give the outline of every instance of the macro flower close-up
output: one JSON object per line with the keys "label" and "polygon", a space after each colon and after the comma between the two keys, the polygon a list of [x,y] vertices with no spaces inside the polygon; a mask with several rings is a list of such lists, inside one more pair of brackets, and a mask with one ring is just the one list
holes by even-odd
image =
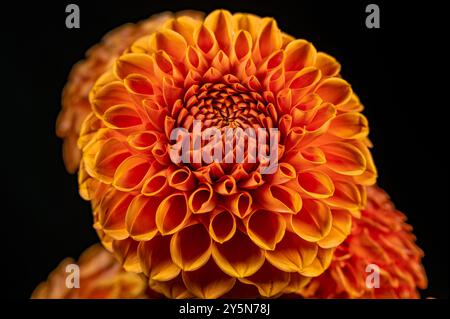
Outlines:
{"label": "macro flower close-up", "polygon": [[[448,170],[445,153],[445,107],[437,108],[435,78],[427,73],[436,67],[435,31],[425,33],[428,4],[417,8],[387,2],[285,1],[229,1],[223,2],[80,0],[55,4],[31,3],[27,10],[7,11],[16,21],[21,11],[27,23],[8,22],[1,30],[6,48],[2,53],[8,87],[4,121],[5,225],[7,280],[4,291],[9,296],[20,296],[31,304],[76,304],[73,315],[84,304],[99,304],[102,318],[123,303],[124,316],[135,316],[143,306],[150,316],[185,317],[265,317],[318,315],[363,314],[382,311],[380,299],[411,299],[391,301],[405,317],[408,306],[437,304],[448,296],[447,212]],[[418,46],[417,34],[428,44],[427,50]]]}
{"label": "macro flower close-up", "polygon": [[[90,93],[91,112],[83,123],[78,144],[83,153],[79,174],[80,194],[92,203],[95,225],[104,245],[115,253],[127,271],[144,272],[151,288],[170,297],[175,290],[191,297],[217,298],[231,290],[237,282],[256,287],[261,296],[268,297],[296,291],[312,277],[320,275],[329,265],[334,250],[350,232],[351,216],[358,217],[365,204],[366,186],[375,183],[376,172],[369,150],[367,119],[360,113],[362,106],[348,83],[339,76],[340,66],[334,58],[316,50],[312,43],[283,34],[274,19],[216,10],[201,21],[185,15],[170,19],[154,32],[135,41],[96,82]],[[195,161],[196,151],[190,147],[187,162],[175,163],[171,154],[179,151],[170,134],[176,128],[183,128],[195,139],[195,123],[200,123],[202,135],[212,126],[223,132],[228,128],[241,129],[245,147],[240,146],[236,135],[231,138],[232,145],[220,160],[211,161],[206,155],[219,144],[230,143],[225,137],[216,139],[213,146],[203,143],[200,161]],[[250,146],[253,140],[247,128],[271,130],[263,139],[276,141],[276,164],[273,172],[265,174],[269,159],[261,155],[274,145],[257,148],[257,157]],[[243,161],[238,161],[238,151],[243,153]]]}

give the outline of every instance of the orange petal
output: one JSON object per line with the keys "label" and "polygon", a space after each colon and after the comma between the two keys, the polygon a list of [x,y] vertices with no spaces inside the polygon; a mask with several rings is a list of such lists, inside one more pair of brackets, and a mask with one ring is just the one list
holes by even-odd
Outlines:
{"label": "orange petal", "polygon": [[101,116],[110,108],[117,105],[126,105],[131,106],[133,105],[133,101],[123,83],[119,81],[115,81],[108,84],[96,91],[95,97],[91,99],[91,104],[94,112],[100,116]]}
{"label": "orange petal", "polygon": [[256,210],[249,215],[244,221],[248,235],[252,240],[256,244],[262,248],[266,250],[271,250],[275,249],[275,245],[283,238],[286,226],[285,220],[281,215],[277,213],[264,210]]}
{"label": "orange petal", "polygon": [[128,129],[137,127],[142,125],[142,120],[139,115],[134,108],[124,105],[117,105],[110,108],[104,113],[103,118],[103,122],[105,125],[114,129]]}
{"label": "orange petal", "polygon": [[281,48],[282,42],[282,38],[281,33],[279,29],[275,20],[270,18],[262,18],[262,25],[260,33],[257,40],[257,52],[259,52],[260,58],[264,58],[268,56],[273,52]]}
{"label": "orange petal", "polygon": [[147,174],[151,166],[151,161],[141,155],[135,155],[129,157],[122,162],[117,168],[115,172],[113,183],[114,187],[119,190],[126,191],[130,191],[136,189],[141,186],[144,181],[144,178]]}
{"label": "orange petal", "polygon": [[182,61],[185,55],[187,49],[187,45],[186,41],[182,35],[176,32],[169,29],[162,29],[159,31],[155,32],[153,40],[154,40],[153,45],[157,51],[161,50],[165,52],[172,58],[176,61]]}
{"label": "orange petal", "polygon": [[173,235],[170,244],[170,251],[173,262],[184,271],[193,271],[203,266],[207,262],[211,255],[211,244],[212,242],[208,232],[202,224],[195,224],[181,230]]}
{"label": "orange petal", "polygon": [[123,268],[128,272],[133,272],[138,273],[142,272],[142,271],[138,256],[137,254],[138,242],[135,241],[129,238],[123,240],[114,240],[112,243],[112,249],[114,252],[114,254],[122,265]]}
{"label": "orange petal", "polygon": [[366,160],[363,154],[354,146],[347,143],[339,142],[330,144],[322,145],[320,147],[324,153],[327,161],[327,167],[338,173],[345,175],[361,175],[365,171],[366,167]]}
{"label": "orange petal", "polygon": [[323,248],[331,248],[336,247],[342,243],[347,237],[351,233],[352,220],[351,216],[348,211],[342,210],[332,210],[332,226],[329,234],[318,242],[318,245]]}
{"label": "orange petal", "polygon": [[298,272],[313,262],[316,257],[318,249],[317,245],[304,240],[294,233],[287,231],[282,241],[279,242],[274,251],[266,251],[266,258],[270,263],[281,271],[290,272]]}
{"label": "orange petal", "polygon": [[180,268],[172,261],[170,254],[170,244],[171,236],[155,236],[152,240],[140,242],[138,249],[138,255],[144,274],[149,277],[150,280],[154,280],[167,281],[177,277],[180,272]]}
{"label": "orange petal", "polygon": [[106,194],[102,201],[100,205],[100,209],[99,222],[101,225],[104,232],[109,236],[115,239],[120,240],[124,239],[128,237],[128,233],[126,227],[125,218],[128,207],[132,200],[134,196],[129,194],[120,192],[113,189],[113,190]]}
{"label": "orange petal", "polygon": [[214,186],[214,191],[222,195],[231,195],[237,192],[237,188],[236,181],[232,176],[226,175],[221,178]]}
{"label": "orange petal", "polygon": [[231,41],[232,35],[232,17],[229,11],[223,10],[215,10],[206,17],[204,21],[204,25],[210,29],[214,34],[218,44],[219,48],[228,54],[230,50]]}
{"label": "orange petal", "polygon": [[176,189],[183,191],[188,191],[193,189],[196,185],[196,180],[193,173],[192,173],[190,169],[183,167],[171,173],[167,176],[169,186]]}
{"label": "orange petal", "polygon": [[303,239],[312,242],[316,242],[326,237],[330,233],[332,225],[332,217],[330,209],[328,206],[320,201],[309,199],[304,199],[302,210],[298,214],[290,216],[290,224],[294,232]]}
{"label": "orange petal", "polygon": [[127,211],[126,216],[126,222],[127,230],[131,237],[135,240],[139,241],[152,239],[158,232],[155,220],[157,208],[159,206],[160,200],[141,195],[137,195],[130,204]]}
{"label": "orange petal", "polygon": [[314,65],[316,58],[316,54],[317,52],[315,48],[311,43],[301,39],[299,39],[291,42],[286,46],[285,51],[286,52],[285,69],[287,71],[299,71],[305,67]]}
{"label": "orange petal", "polygon": [[218,208],[211,215],[209,225],[209,232],[211,236],[215,241],[219,243],[223,243],[228,240],[232,238],[236,231],[236,221],[234,215],[227,210]]}
{"label": "orange petal", "polygon": [[148,78],[140,74],[131,74],[126,77],[124,84],[127,90],[131,93],[138,95],[142,95],[149,96],[154,94],[155,93],[153,87],[153,86]]}
{"label": "orange petal", "polygon": [[235,37],[234,48],[234,54],[237,60],[241,61],[250,57],[252,48],[252,40],[251,35],[247,31],[241,30],[240,30]]}
{"label": "orange petal", "polygon": [[221,244],[217,243],[213,243],[212,252],[212,256],[219,267],[227,274],[233,277],[240,278],[249,276],[255,273],[263,264],[265,259],[263,250],[256,245],[244,234],[239,231],[237,231],[231,239]]}
{"label": "orange petal", "polygon": [[359,210],[363,199],[361,195],[360,191],[354,183],[350,183],[339,181],[335,181],[335,191],[332,197],[323,200],[324,202],[333,207],[344,209],[351,211],[355,210]]}
{"label": "orange petal", "polygon": [[166,235],[175,233],[183,228],[188,223],[191,212],[188,207],[186,195],[182,193],[173,193],[173,194],[165,198],[158,207],[156,214],[156,224],[159,230],[162,235]]}
{"label": "orange petal", "polygon": [[292,189],[282,185],[268,185],[260,188],[255,191],[256,196],[254,197],[258,199],[257,205],[266,210],[273,211],[283,213],[296,213],[301,210],[302,203],[302,199],[299,193]]}
{"label": "orange petal", "polygon": [[315,91],[323,100],[325,102],[331,103],[335,105],[339,105],[345,103],[350,99],[352,94],[352,90],[350,86],[346,81],[339,78],[328,78],[322,82],[318,85]]}
{"label": "orange petal", "polygon": [[222,296],[232,289],[236,281],[236,279],[225,274],[216,264],[211,258],[204,266],[194,271],[182,271],[182,277],[186,286],[195,297],[205,299],[214,299]]}
{"label": "orange petal", "polygon": [[278,166],[277,170],[275,173],[268,176],[268,180],[273,184],[283,184],[297,177],[297,174],[294,167],[288,163],[279,163]]}
{"label": "orange petal", "polygon": [[129,135],[127,139],[129,145],[135,149],[141,151],[150,151],[162,137],[160,132],[155,131],[138,131],[134,133]]}
{"label": "orange petal", "polygon": [[265,181],[263,180],[262,176],[259,172],[253,171],[254,172],[250,173],[248,177],[244,179],[239,182],[239,187],[243,189],[255,189],[259,187],[264,184]]}
{"label": "orange petal", "polygon": [[334,185],[332,179],[326,174],[322,172],[313,170],[307,170],[309,171],[304,171],[298,174],[297,179],[299,185],[302,192],[313,198],[327,198],[332,196],[334,192]]}
{"label": "orange petal", "polygon": [[321,52],[318,52],[316,57],[317,57],[315,64],[315,66],[319,68],[322,72],[323,75],[329,77],[335,76],[339,74],[341,66],[340,65],[336,60],[336,59],[329,55],[325,53]]}
{"label": "orange petal", "polygon": [[266,262],[256,273],[251,276],[244,278],[238,280],[244,283],[251,284],[257,287],[259,292],[261,296],[269,298],[274,296],[283,291],[283,289],[287,287],[290,281],[290,274],[286,272],[279,270],[270,264],[271,263]]}
{"label": "orange petal", "polygon": [[188,291],[184,283],[181,274],[179,276],[169,281],[165,281],[149,280],[149,288],[163,295],[167,298],[172,299],[178,299],[193,298],[192,294]]}
{"label": "orange petal", "polygon": [[315,260],[308,266],[303,269],[300,273],[301,275],[309,277],[316,277],[320,275],[329,267],[332,260],[334,249],[325,249],[319,248],[317,256]]}
{"label": "orange petal", "polygon": [[145,76],[150,79],[153,71],[154,62],[151,57],[147,54],[139,53],[130,53],[122,55],[118,58],[116,62],[114,67],[114,71],[117,77],[123,80],[130,74],[140,74]]}
{"label": "orange petal", "polygon": [[245,217],[251,212],[253,200],[252,196],[247,192],[239,192],[239,193],[232,195],[228,198],[224,204],[226,205],[230,212],[241,218]]}
{"label": "orange petal", "polygon": [[210,184],[202,184],[190,195],[189,200],[189,209],[195,214],[200,214],[209,212],[213,210],[216,206],[217,201],[217,197],[215,193]]}
{"label": "orange petal", "polygon": [[368,125],[368,121],[366,117],[360,113],[351,112],[338,115],[332,120],[329,127],[329,132],[334,135],[346,139],[360,139],[368,136],[369,130]]}
{"label": "orange petal", "polygon": [[167,179],[167,170],[163,170],[147,178],[142,187],[141,193],[147,196],[166,196],[170,194],[173,190],[169,185]]}

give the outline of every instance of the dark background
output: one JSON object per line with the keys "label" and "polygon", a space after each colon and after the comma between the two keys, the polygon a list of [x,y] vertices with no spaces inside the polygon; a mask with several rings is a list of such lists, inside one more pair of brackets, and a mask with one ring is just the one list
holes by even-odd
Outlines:
{"label": "dark background", "polygon": [[[3,252],[2,263],[7,269],[3,292],[10,298],[28,298],[34,289],[62,259],[68,256],[76,257],[98,239],[93,231],[89,204],[79,197],[76,176],[67,174],[64,168],[61,153],[62,142],[54,134],[55,119],[60,109],[61,92],[72,65],[84,57],[85,51],[100,40],[106,32],[127,22],[136,22],[156,13],[167,10],[195,9],[207,12],[220,8],[274,17],[282,30],[296,37],[308,39],[320,50],[331,54],[341,62],[343,78],[350,82],[365,106],[364,114],[369,118],[374,157],[379,171],[378,183],[390,194],[398,209],[406,213],[418,239],[418,244],[425,252],[424,264],[429,278],[429,288],[422,293],[424,297],[448,298],[448,253],[449,173],[447,155],[448,102],[445,98],[447,92],[438,88],[439,79],[431,73],[439,71],[445,62],[435,55],[443,38],[439,35],[438,12],[443,9],[429,2],[413,3],[395,1],[396,5],[382,1],[343,1],[339,2],[303,0],[288,3],[283,1],[168,1],[74,1],[19,3],[8,9],[2,8],[4,26],[1,31],[3,81],[11,87],[3,86],[2,113],[2,177],[6,174],[2,189],[3,204],[0,211],[3,217],[1,230]],[[81,29],[65,29],[65,6],[70,3],[79,4],[81,13]],[[370,3],[379,4],[381,11],[381,29],[366,29],[365,24],[365,7]]]}

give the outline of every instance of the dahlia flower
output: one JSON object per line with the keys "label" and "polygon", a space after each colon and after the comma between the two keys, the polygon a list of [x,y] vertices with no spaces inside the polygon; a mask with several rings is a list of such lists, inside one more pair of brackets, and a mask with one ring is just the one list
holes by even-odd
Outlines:
{"label": "dahlia flower", "polygon": [[[420,297],[418,289],[425,289],[427,285],[426,275],[421,262],[424,253],[415,245],[415,237],[412,233],[412,227],[406,223],[406,216],[395,209],[387,194],[378,187],[369,187],[367,193],[367,206],[360,219],[354,219],[351,235],[337,248],[331,265],[324,274],[312,280],[301,292],[304,297],[311,298],[416,298]],[[378,288],[365,285],[368,274],[366,267],[371,264],[376,264],[380,270],[380,280]]]}
{"label": "dahlia flower", "polygon": [[102,41],[87,51],[85,60],[78,62],[71,70],[68,81],[63,91],[62,100],[62,109],[58,117],[56,127],[56,132],[58,136],[64,139],[63,150],[63,157],[66,168],[70,173],[74,173],[78,169],[81,153],[77,145],[81,125],[87,115],[92,111],[89,102],[89,93],[98,77],[100,77],[114,62],[119,55],[136,40],[142,36],[153,32],[166,21],[171,18],[177,16],[189,16],[196,19],[200,19],[203,15],[199,12],[193,11],[182,11],[174,14],[167,12],[154,15],[147,19],[136,24],[129,23],[111,31],[103,37]]}
{"label": "dahlia flower", "polygon": [[[259,296],[270,297],[298,291],[312,278],[321,275],[330,264],[334,250],[350,233],[352,216],[357,218],[366,201],[366,186],[375,184],[376,171],[369,149],[367,120],[361,113],[362,105],[349,84],[339,76],[340,66],[334,58],[316,50],[312,44],[281,32],[274,19],[219,10],[198,21],[185,15],[169,19],[159,29],[134,41],[96,82],[89,95],[91,111],[82,124],[78,145],[82,152],[79,174],[80,195],[92,204],[95,226],[104,245],[113,252],[127,270],[146,274],[150,288],[168,297],[216,298],[255,290]],[[266,164],[259,156],[255,161],[234,162],[208,161],[175,163],[170,155],[177,143],[170,137],[174,129],[183,128],[192,134],[194,121],[201,121],[203,132],[210,128],[277,129],[277,168],[272,174],[262,174],[260,169]],[[246,152],[245,159],[252,157]]]}
{"label": "dahlia flower", "polygon": [[[112,254],[97,244],[89,248],[82,254],[77,262],[70,258],[63,260],[53,272],[49,276],[47,281],[41,283],[34,291],[31,298],[36,299],[91,299],[142,298],[146,297],[147,284],[142,275],[124,271],[122,267],[117,261]],[[70,272],[67,272],[67,266],[74,264],[79,265],[79,288],[67,287],[66,282]]]}

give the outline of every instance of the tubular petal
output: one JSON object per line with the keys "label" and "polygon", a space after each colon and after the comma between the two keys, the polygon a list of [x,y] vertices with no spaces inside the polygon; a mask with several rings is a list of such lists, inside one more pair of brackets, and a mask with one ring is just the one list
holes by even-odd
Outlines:
{"label": "tubular petal", "polygon": [[302,239],[295,233],[287,231],[281,242],[279,242],[274,250],[270,251],[266,251],[266,259],[274,266],[280,270],[287,272],[300,272],[305,267],[311,264],[317,256],[318,249],[317,245],[306,241]]}
{"label": "tubular petal", "polygon": [[290,223],[295,233],[305,240],[312,242],[316,242],[326,237],[330,233],[332,225],[332,215],[329,207],[321,201],[309,199],[304,199],[302,210],[298,214],[290,216]]}
{"label": "tubular petal", "polygon": [[189,209],[195,214],[201,214],[209,212],[213,210],[216,206],[217,201],[217,197],[210,184],[202,184],[190,195],[189,200]]}
{"label": "tubular petal", "polygon": [[161,202],[155,198],[151,198],[142,195],[138,195],[133,199],[128,208],[126,215],[126,224],[128,232],[132,238],[139,241],[144,240],[149,240],[153,238],[158,232],[155,220],[157,208]]}
{"label": "tubular petal", "polygon": [[170,253],[170,246],[171,236],[157,236],[148,241],[140,241],[138,248],[138,255],[142,269],[146,276],[148,276],[149,280],[168,281],[177,277],[180,272],[180,268],[172,261]]}
{"label": "tubular petal", "polygon": [[251,276],[253,274],[263,265],[265,259],[263,250],[256,245],[246,236],[238,230],[231,239],[221,244],[217,243],[213,243],[212,250],[212,256],[219,267],[227,274],[233,277],[240,278]]}
{"label": "tubular petal", "polygon": [[202,224],[195,224],[185,228],[173,235],[170,244],[170,251],[173,262],[184,271],[193,271],[203,266],[210,258],[212,241],[208,233]]}
{"label": "tubular petal", "polygon": [[146,158],[140,155],[131,156],[124,160],[117,168],[114,175],[113,184],[116,189],[123,191],[130,191],[135,189],[141,186],[151,166],[151,162]]}
{"label": "tubular petal", "polygon": [[294,214],[301,210],[302,204],[302,200],[300,194],[294,190],[285,186],[281,185],[271,185],[267,186],[264,186],[256,190],[256,195],[259,199],[259,204],[263,209],[270,210],[282,213],[290,213]]}
{"label": "tubular petal", "polygon": [[261,296],[269,298],[274,296],[283,291],[288,285],[290,281],[290,274],[286,272],[281,271],[271,265],[270,263],[266,262],[256,273],[251,276],[245,278],[239,279],[242,282],[256,286]]}
{"label": "tubular petal", "polygon": [[236,222],[235,218],[232,213],[231,214],[228,210],[217,208],[211,217],[209,224],[209,232],[211,236],[215,241],[219,243],[223,243],[228,240],[232,238],[236,231]]}
{"label": "tubular petal", "polygon": [[278,213],[264,210],[256,210],[247,217],[244,221],[244,223],[246,226],[247,233],[254,243],[266,250],[274,250],[277,243],[282,240],[284,235],[286,226],[284,218]]}
{"label": "tubular petal", "polygon": [[166,235],[173,234],[182,229],[188,223],[191,212],[188,207],[187,202],[186,195],[179,193],[174,193],[163,200],[158,207],[156,214],[156,224],[159,231],[162,235]]}
{"label": "tubular petal", "polygon": [[194,271],[183,271],[182,274],[183,281],[188,289],[195,297],[205,299],[214,299],[222,296],[232,289],[236,281],[236,279],[225,274],[216,264],[213,260],[209,260],[204,266]]}

